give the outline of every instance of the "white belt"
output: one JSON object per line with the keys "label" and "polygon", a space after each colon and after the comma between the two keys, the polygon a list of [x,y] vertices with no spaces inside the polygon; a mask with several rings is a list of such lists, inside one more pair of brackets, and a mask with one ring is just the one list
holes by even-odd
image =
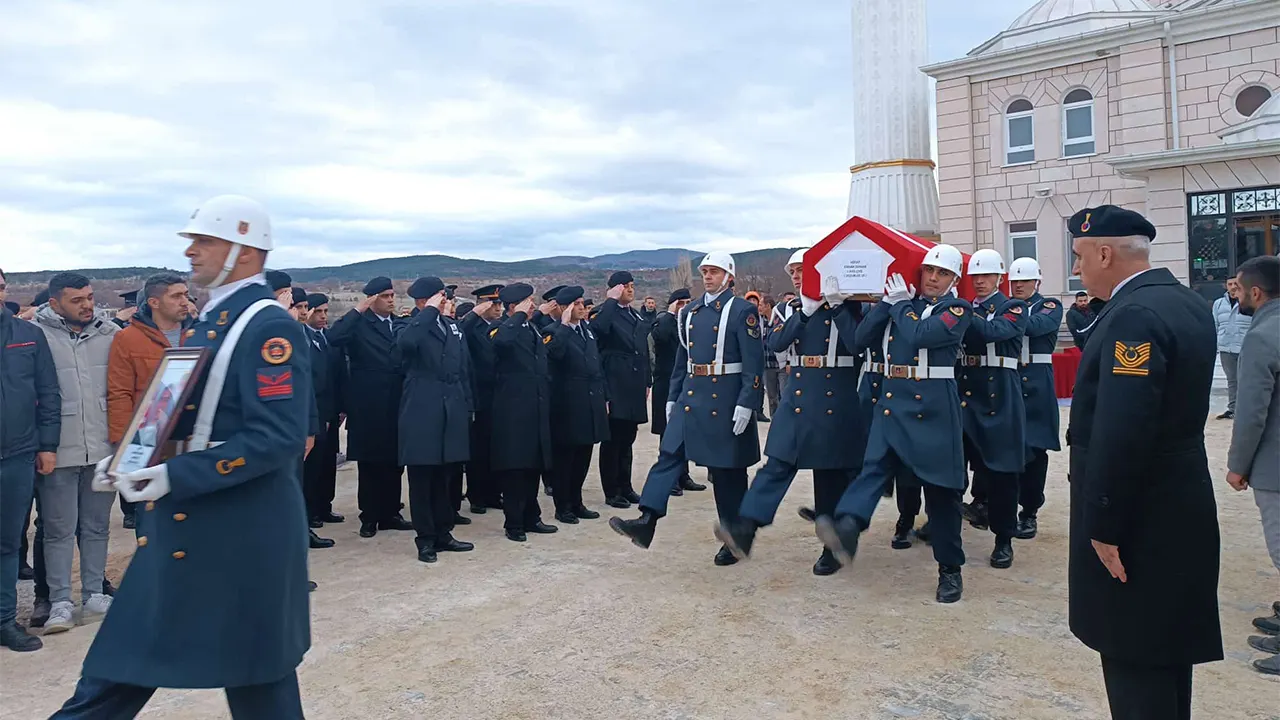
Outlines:
{"label": "white belt", "polygon": [[820,356],[802,355],[797,358],[798,362],[796,366],[802,368],[850,367],[856,367],[856,358],[852,356],[841,356],[834,358],[834,364],[828,356]]}
{"label": "white belt", "polygon": [[742,373],[743,369],[743,363],[711,364],[699,364],[689,363],[687,367],[687,371],[690,376],[722,376]]}
{"label": "white belt", "polygon": [[930,367],[895,365],[889,365],[886,369],[885,377],[896,379],[914,379],[918,380],[939,379],[954,379],[955,375],[954,367],[941,366],[937,367]]}
{"label": "white belt", "polygon": [[1052,354],[1040,353],[1030,354],[1030,362],[1024,364],[1052,364]]}
{"label": "white belt", "polygon": [[224,441],[212,441],[206,442],[202,448],[196,446],[194,442],[190,444],[189,448],[187,441],[175,441],[175,451],[178,455],[187,452],[193,452],[215,448],[224,444]]}
{"label": "white belt", "polygon": [[871,373],[884,374],[884,367],[883,363],[867,361],[863,362],[862,373]]}
{"label": "white belt", "polygon": [[965,355],[961,364],[967,367],[998,367],[1016,370],[1018,367],[1018,359],[1000,356],[992,357],[985,356]]}
{"label": "white belt", "polygon": [[262,299],[254,303],[241,313],[225,336],[210,366],[194,425],[191,440],[186,444],[190,451],[204,450],[213,445],[208,441],[212,431],[215,415],[235,348],[240,337],[249,323],[256,314],[279,303],[271,299]]}

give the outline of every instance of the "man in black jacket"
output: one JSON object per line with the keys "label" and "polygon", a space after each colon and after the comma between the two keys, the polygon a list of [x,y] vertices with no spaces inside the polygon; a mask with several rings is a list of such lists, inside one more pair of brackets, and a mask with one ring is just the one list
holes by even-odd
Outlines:
{"label": "man in black jacket", "polygon": [[329,298],[320,292],[307,295],[309,339],[311,344],[313,383],[320,427],[311,453],[307,456],[304,467],[304,489],[311,528],[319,528],[325,523],[339,523],[346,519],[340,514],[333,512],[332,505],[336,489],[337,455],[339,447],[339,429],[342,419],[342,393],[347,377],[346,360],[340,350],[334,348],[327,337]]}
{"label": "man in black jacket", "polygon": [[644,321],[631,306],[635,295],[634,278],[628,271],[613,272],[608,281],[608,298],[600,305],[590,326],[595,333],[602,357],[609,400],[609,439],[601,445],[599,464],[602,485],[607,504],[613,507],[626,508],[639,501],[639,495],[634,491],[631,480],[633,449],[638,426],[648,421],[647,396],[650,379],[648,338],[653,323]]}
{"label": "man in black jacket", "polygon": [[42,647],[41,639],[27,634],[26,629],[16,623],[16,589],[21,541],[25,528],[24,520],[33,500],[35,474],[49,475],[54,469],[61,428],[61,397],[54,362],[44,333],[34,325],[18,319],[4,304],[8,280],[0,270],[0,645],[16,651],[33,651]]}
{"label": "man in black jacket", "polygon": [[1066,324],[1072,336],[1075,346],[1083,351],[1087,337],[1087,330],[1097,316],[1097,312],[1090,305],[1088,293],[1081,291],[1076,294],[1075,303],[1066,313]]}
{"label": "man in black jacket", "polygon": [[495,357],[489,333],[502,316],[499,294],[504,286],[496,284],[482,287],[472,291],[478,303],[461,320],[460,327],[465,337],[470,359],[474,407],[474,416],[470,432],[470,457],[466,464],[467,494],[471,513],[484,514],[488,508],[502,510],[501,489],[491,469],[492,408],[495,377]]}

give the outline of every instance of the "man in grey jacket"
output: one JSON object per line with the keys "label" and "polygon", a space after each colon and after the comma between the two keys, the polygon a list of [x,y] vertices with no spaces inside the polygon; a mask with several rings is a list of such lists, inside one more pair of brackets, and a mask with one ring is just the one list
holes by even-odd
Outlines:
{"label": "man in grey jacket", "polygon": [[[1252,318],[1252,325],[1243,339],[1239,359],[1239,399],[1228,458],[1228,483],[1239,492],[1251,486],[1260,511],[1266,544],[1274,565],[1280,571],[1280,257],[1262,256],[1248,261],[1240,266],[1238,273],[1240,311]],[[1249,637],[1250,645],[1273,656],[1253,663],[1259,671],[1280,676],[1280,603],[1272,605],[1274,616],[1254,619],[1254,626],[1267,633],[1267,637]]]}
{"label": "man in grey jacket", "polygon": [[93,289],[87,277],[73,273],[59,273],[50,280],[48,305],[37,311],[36,322],[48,341],[61,389],[61,431],[54,473],[40,478],[36,484],[39,511],[43,525],[45,567],[52,611],[45,625],[45,634],[63,632],[75,626],[71,596],[71,575],[77,532],[79,528],[82,623],[100,620],[110,607],[111,598],[103,593],[102,583],[107,554],[109,523],[114,493],[96,492],[91,485],[96,463],[111,454],[106,409],[108,357],[118,325],[95,318]]}
{"label": "man in grey jacket", "polygon": [[1235,414],[1237,398],[1239,356],[1243,339],[1250,326],[1250,317],[1242,311],[1239,299],[1239,285],[1235,277],[1226,280],[1226,293],[1215,301],[1212,309],[1217,335],[1217,347],[1222,367],[1228,382],[1228,403],[1226,411],[1217,417],[1219,419],[1232,419]]}

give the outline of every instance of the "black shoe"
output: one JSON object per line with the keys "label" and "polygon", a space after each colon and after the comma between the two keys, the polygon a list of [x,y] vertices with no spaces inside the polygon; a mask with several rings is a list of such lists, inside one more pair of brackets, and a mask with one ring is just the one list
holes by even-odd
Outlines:
{"label": "black shoe", "polygon": [[484,506],[472,503],[469,508],[469,512],[473,514],[484,514],[488,511]]}
{"label": "black shoe", "polygon": [[927,544],[930,544],[930,535],[929,522],[927,521],[919,528],[915,532],[916,537]]}
{"label": "black shoe", "polygon": [[103,594],[113,598],[116,592],[116,588],[104,574],[102,585]]}
{"label": "black shoe", "polygon": [[1217,419],[1222,420],[1234,419],[1234,412],[1229,410],[1217,416]]}
{"label": "black shoe", "polygon": [[907,549],[912,547],[912,542],[911,537],[914,524],[914,517],[909,517],[901,516],[896,524],[894,534],[891,541],[891,548],[896,549]]}
{"label": "black shoe", "polygon": [[936,595],[937,602],[945,604],[954,603],[961,599],[963,591],[963,585],[961,569],[957,567],[939,566],[939,580]]}
{"label": "black shoe", "polygon": [[678,484],[671,489],[669,494],[672,496],[684,496],[684,491]]}
{"label": "black shoe", "polygon": [[656,528],[658,518],[648,511],[642,511],[640,517],[632,520],[626,520],[616,517],[609,518],[609,526],[616,532],[631,539],[632,543],[644,549],[648,549],[652,541]]}
{"label": "black shoe", "polygon": [[716,566],[730,566],[739,562],[738,558],[734,556],[727,546],[722,546],[713,559]]}
{"label": "black shoe", "polygon": [[856,555],[861,528],[856,520],[850,516],[845,516],[838,519],[823,515],[817,518],[815,525],[816,534],[826,547],[832,551],[837,561],[844,565],[849,565]]}
{"label": "black shoe", "polygon": [[132,514],[125,514],[123,520],[123,528],[131,530],[136,529],[136,516]]}
{"label": "black shoe", "polygon": [[377,524],[372,522],[362,522],[359,532],[360,537],[365,538],[372,538],[377,534],[378,528]]}
{"label": "black shoe", "polygon": [[16,652],[28,652],[42,649],[43,641],[38,637],[28,634],[25,628],[15,622],[10,622],[0,627],[0,646],[7,647]]}
{"label": "black shoe", "polygon": [[1249,636],[1247,641],[1250,646],[1260,651],[1272,654],[1280,654],[1280,636]]}
{"label": "black shoe", "polygon": [[641,497],[633,490],[629,490],[622,494],[622,497],[632,504],[638,505],[641,501]]}
{"label": "black shoe", "polygon": [[36,597],[33,604],[33,608],[29,620],[29,627],[43,627],[49,618],[51,611],[51,603],[47,597]]}
{"label": "black shoe", "polygon": [[631,507],[631,503],[625,498],[621,496],[614,496],[606,499],[606,504],[611,507],[622,509],[627,509]]}
{"label": "black shoe", "polygon": [[528,528],[526,532],[538,534],[553,534],[559,531],[557,526],[546,524],[540,520]]}
{"label": "black shoe", "polygon": [[999,569],[1005,569],[1012,566],[1014,553],[1011,540],[1003,540],[997,539],[995,545],[994,549],[990,557],[990,563],[991,567]]}
{"label": "black shoe", "polygon": [[736,559],[743,560],[748,558],[753,544],[757,529],[756,523],[746,519],[740,519],[735,521],[718,523],[714,529],[714,535]]}
{"label": "black shoe", "polygon": [[527,542],[527,536],[524,532],[507,529],[509,530],[505,530],[505,534],[508,539],[515,542]]}
{"label": "black shoe", "polygon": [[832,575],[840,570],[842,566],[829,549],[824,548],[823,552],[815,563],[812,570],[813,574],[817,576],[827,576]]}
{"label": "black shoe", "polygon": [[573,510],[573,514],[579,519],[584,520],[591,520],[600,518],[600,513],[591,510],[583,506],[579,506]]}
{"label": "black shoe", "polygon": [[334,547],[335,543],[334,539],[323,538],[319,537],[314,531],[309,530],[309,547],[312,549],[322,549]]}
{"label": "black shoe", "polygon": [[324,525],[323,521],[317,517],[313,517],[308,520],[308,526],[313,529],[318,529],[323,527]]}
{"label": "black shoe", "polygon": [[313,592],[317,590],[318,586],[318,584],[314,581],[309,581],[309,592]]}
{"label": "black shoe", "polygon": [[438,557],[437,550],[430,548],[424,548],[418,550],[417,556],[419,561],[425,563],[434,563],[438,561]]}
{"label": "black shoe", "polygon": [[690,476],[686,474],[680,479],[679,484],[684,491],[692,491],[694,492],[706,490],[706,486],[698,483],[694,482]]}
{"label": "black shoe", "polygon": [[578,524],[579,520],[576,515],[570,512],[558,512],[554,515],[557,521],[566,524]]}
{"label": "black shoe", "polygon": [[454,520],[454,525],[468,525],[472,524],[472,520],[458,513],[455,513]]}
{"label": "black shoe", "polygon": [[798,515],[806,521],[812,523],[816,521],[817,517],[816,510],[813,508],[803,506],[798,509]]}
{"label": "black shoe", "polygon": [[319,520],[325,523],[340,523],[345,521],[345,517],[341,514],[330,511],[328,511],[317,516]]}
{"label": "black shoe", "polygon": [[34,571],[32,567],[24,561],[20,565],[18,572],[18,580],[30,580],[34,579]]}
{"label": "black shoe", "polygon": [[1026,515],[1019,519],[1014,538],[1027,540],[1036,538],[1038,530],[1037,519],[1035,515]]}
{"label": "black shoe", "polygon": [[385,530],[408,531],[413,530],[412,524],[407,521],[398,513],[391,518],[378,523],[378,530]]}
{"label": "black shoe", "polygon": [[433,550],[436,552],[468,552],[474,550],[474,544],[468,542],[460,541],[450,535],[446,535],[443,540],[438,540]]}
{"label": "black shoe", "polygon": [[982,530],[988,529],[989,525],[988,516],[988,509],[986,504],[977,501],[963,505],[963,516],[974,528]]}
{"label": "black shoe", "polygon": [[1270,617],[1254,618],[1253,623],[1254,627],[1263,632],[1269,635],[1280,635],[1280,617],[1274,616]]}
{"label": "black shoe", "polygon": [[760,423],[770,423],[771,421],[769,417],[762,414],[757,417],[757,421]]}

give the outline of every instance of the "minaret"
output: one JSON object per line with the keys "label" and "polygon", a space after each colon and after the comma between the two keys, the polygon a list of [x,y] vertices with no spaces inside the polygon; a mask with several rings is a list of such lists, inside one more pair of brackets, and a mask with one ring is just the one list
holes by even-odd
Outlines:
{"label": "minaret", "polygon": [[929,78],[918,69],[927,63],[926,0],[853,0],[854,116],[855,154],[848,212],[910,234],[931,237],[939,236],[938,211],[939,196],[931,158]]}

